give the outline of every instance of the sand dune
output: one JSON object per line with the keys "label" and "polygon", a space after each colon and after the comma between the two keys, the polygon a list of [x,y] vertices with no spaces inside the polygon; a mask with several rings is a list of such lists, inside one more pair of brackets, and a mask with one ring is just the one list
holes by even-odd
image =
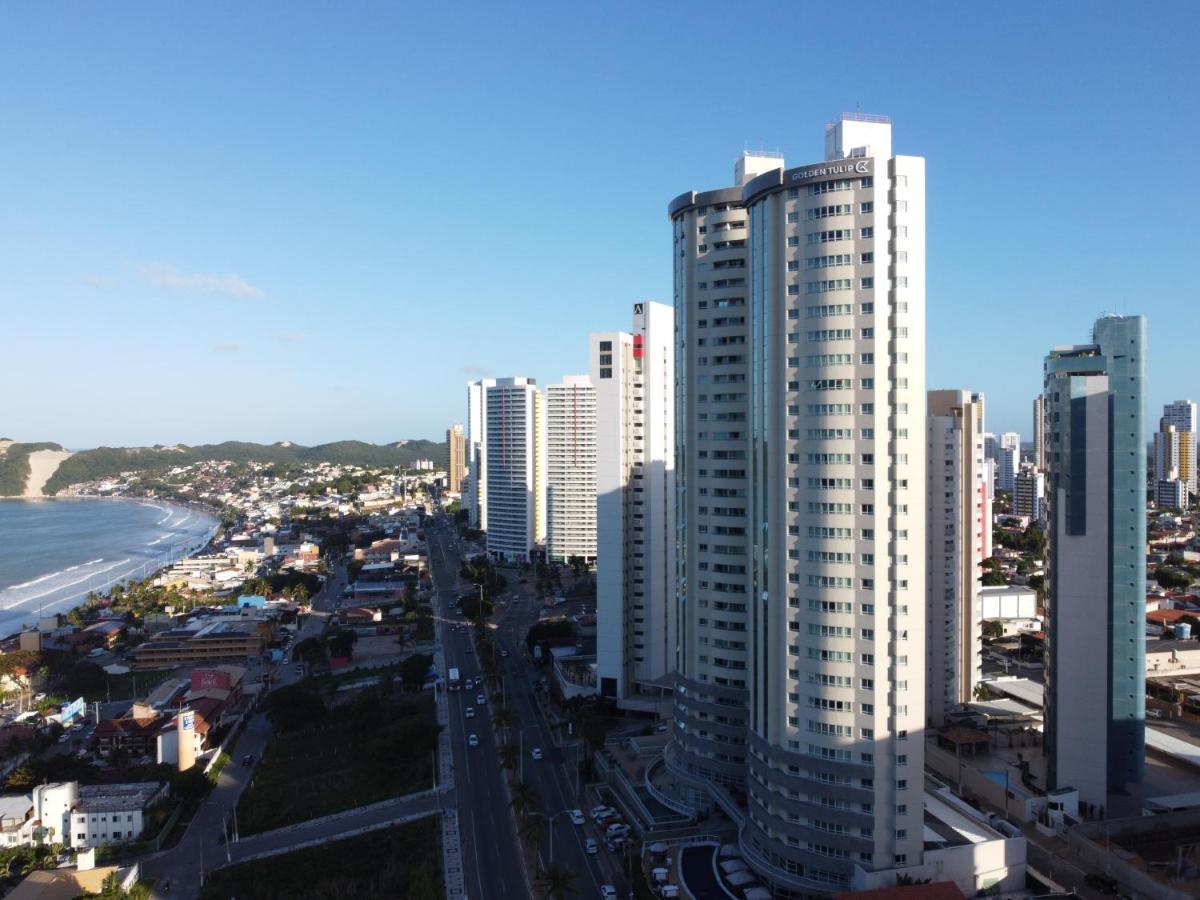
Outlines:
{"label": "sand dune", "polygon": [[41,450],[33,452],[29,456],[30,474],[27,480],[23,497],[28,498],[43,497],[42,488],[58,468],[61,463],[72,455],[70,451]]}

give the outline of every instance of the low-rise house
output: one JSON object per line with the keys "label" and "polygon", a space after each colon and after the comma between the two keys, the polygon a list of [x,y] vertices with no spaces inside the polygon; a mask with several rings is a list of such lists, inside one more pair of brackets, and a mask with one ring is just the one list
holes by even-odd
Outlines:
{"label": "low-rise house", "polygon": [[103,720],[97,725],[93,736],[99,753],[105,757],[115,752],[123,752],[135,757],[155,754],[156,737],[163,724],[164,718],[160,713],[141,704],[135,704],[131,714],[120,718]]}
{"label": "low-rise house", "polygon": [[0,796],[0,846],[7,848],[32,843],[33,815],[33,804],[30,796],[26,794]]}

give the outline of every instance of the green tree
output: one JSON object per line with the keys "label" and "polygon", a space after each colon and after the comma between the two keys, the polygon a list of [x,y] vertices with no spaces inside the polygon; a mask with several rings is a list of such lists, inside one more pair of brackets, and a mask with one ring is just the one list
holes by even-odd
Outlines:
{"label": "green tree", "polygon": [[266,704],[266,712],[273,725],[281,732],[286,732],[296,730],[326,714],[326,705],[316,693],[299,684],[294,684],[281,687],[270,695]]}
{"label": "green tree", "polygon": [[519,762],[519,751],[515,744],[509,743],[504,743],[499,746],[497,753],[500,768],[515,771]]}
{"label": "green tree", "polygon": [[418,690],[424,683],[426,674],[432,665],[433,657],[425,654],[412,654],[401,663],[400,672],[402,682],[406,690]]}
{"label": "green tree", "polygon": [[557,864],[548,867],[539,880],[539,885],[542,891],[542,895],[545,900],[563,900],[567,897],[579,893],[576,883],[577,877],[574,871]]}
{"label": "green tree", "polygon": [[511,787],[511,806],[517,814],[522,819],[532,812],[536,811],[540,801],[537,793],[531,784],[525,781],[519,781]]}

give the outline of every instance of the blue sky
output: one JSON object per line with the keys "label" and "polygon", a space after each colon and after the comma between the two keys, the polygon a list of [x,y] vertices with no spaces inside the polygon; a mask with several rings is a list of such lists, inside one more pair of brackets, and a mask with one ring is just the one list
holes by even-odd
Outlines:
{"label": "blue sky", "polygon": [[681,191],[724,186],[743,147],[783,150],[791,166],[820,159],[823,123],[853,108],[892,116],[895,152],[928,157],[928,386],[984,390],[992,430],[1029,432],[1030,407],[1050,345],[1086,341],[1093,318],[1106,311],[1147,314],[1151,347],[1150,421],[1163,401],[1200,395],[1195,353],[1200,202],[1193,158],[1200,139],[1195,49],[1198,4],[858,4],[482,4],[5,4],[0,11],[0,337],[3,349],[0,437],[57,440],[71,447],[172,442],[435,438],[465,413],[465,381],[480,374],[531,374],[544,383],[586,368],[586,333],[628,326],[634,300],[670,300],[670,237],[665,204]]}

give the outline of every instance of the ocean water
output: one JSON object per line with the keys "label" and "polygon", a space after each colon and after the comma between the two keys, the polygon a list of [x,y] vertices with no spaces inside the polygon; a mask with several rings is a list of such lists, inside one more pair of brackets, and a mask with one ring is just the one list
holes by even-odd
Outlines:
{"label": "ocean water", "polygon": [[122,580],[148,576],[157,569],[204,546],[218,525],[216,518],[196,510],[155,501],[115,500],[0,500],[0,636],[11,634],[43,615],[70,610],[91,591],[102,591]]}

